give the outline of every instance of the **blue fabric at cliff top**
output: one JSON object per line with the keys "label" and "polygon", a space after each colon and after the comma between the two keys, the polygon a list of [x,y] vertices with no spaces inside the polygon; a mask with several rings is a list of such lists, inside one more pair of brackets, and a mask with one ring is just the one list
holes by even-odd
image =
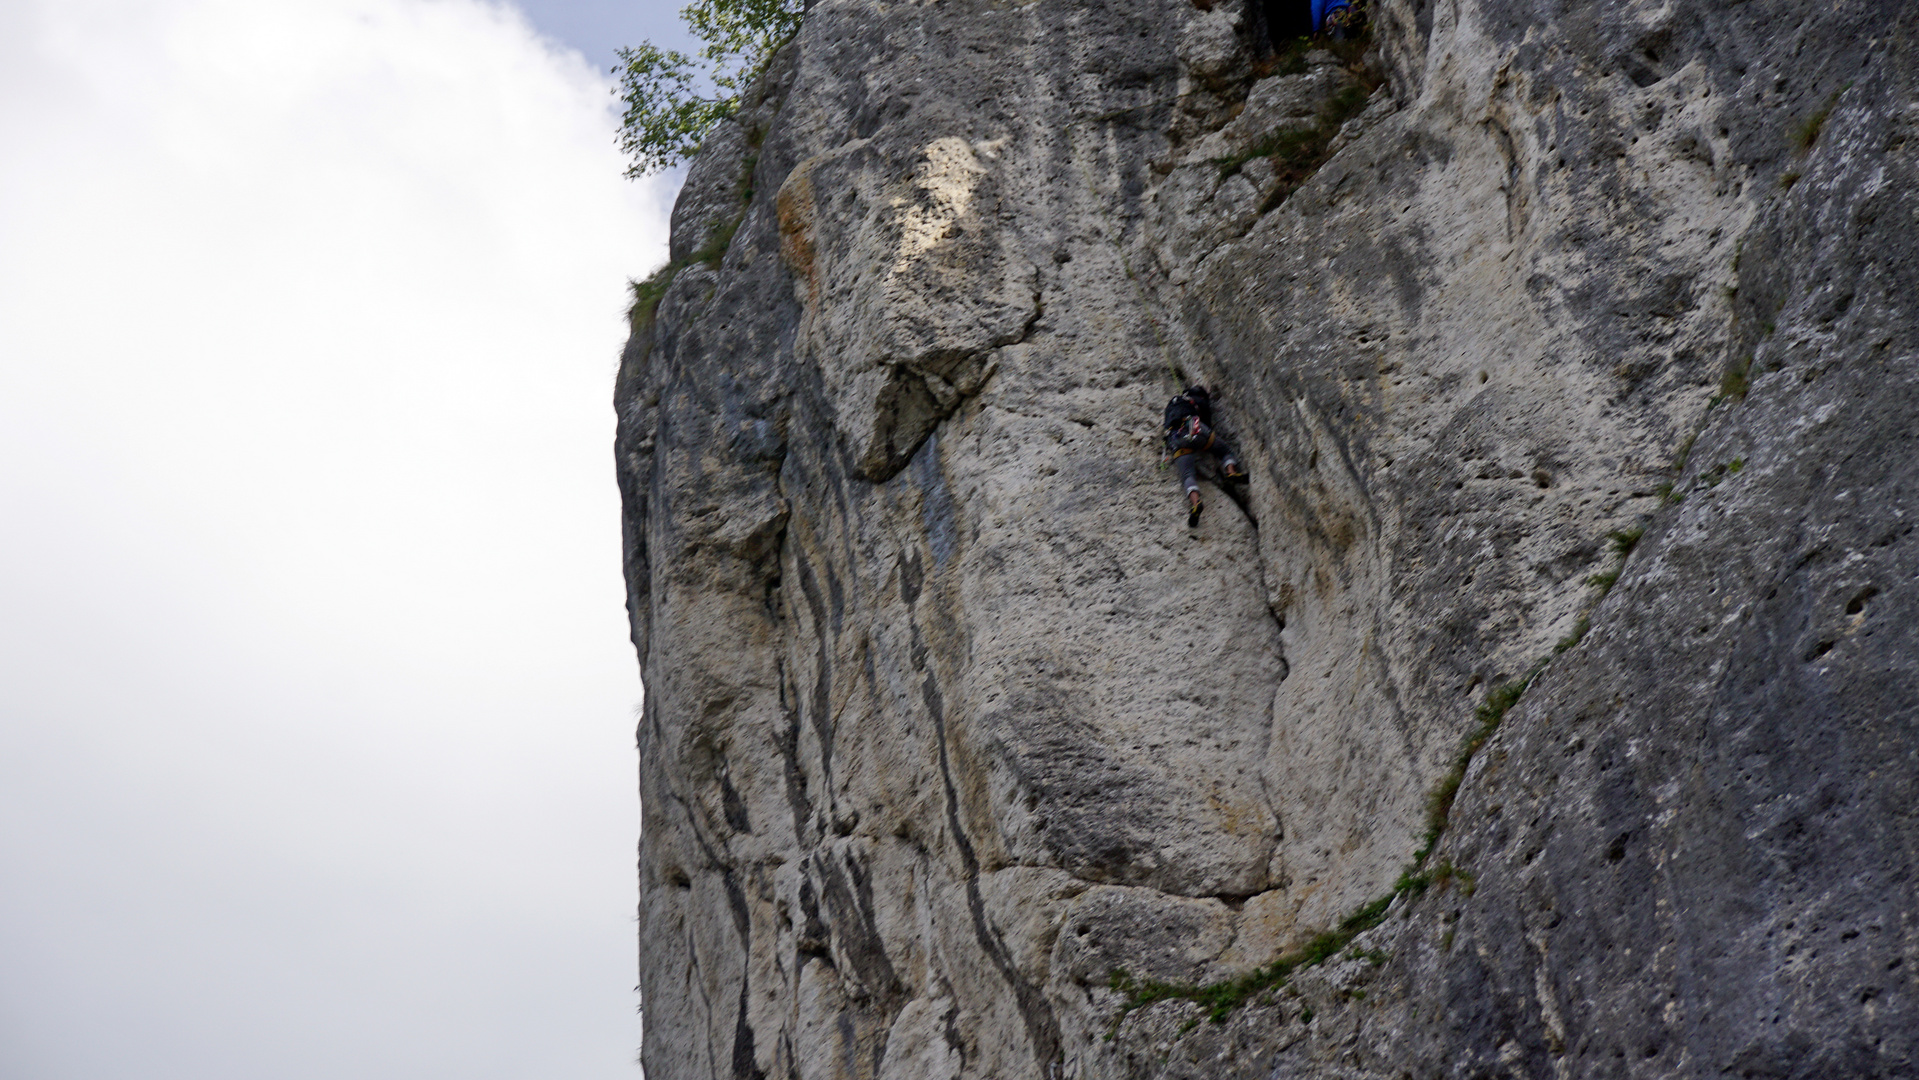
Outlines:
{"label": "blue fabric at cliff top", "polygon": [[1311,0],[1312,24],[1314,33],[1322,32],[1325,28],[1326,16],[1338,9],[1344,7],[1351,8],[1350,0]]}

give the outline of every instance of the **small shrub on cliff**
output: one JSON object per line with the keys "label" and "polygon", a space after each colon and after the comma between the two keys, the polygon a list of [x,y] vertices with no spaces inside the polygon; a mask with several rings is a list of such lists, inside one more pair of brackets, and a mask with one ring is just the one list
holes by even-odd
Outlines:
{"label": "small shrub on cliff", "polygon": [[683,264],[668,263],[657,270],[645,280],[635,280],[628,282],[633,301],[628,310],[629,329],[636,337],[651,327],[656,309]]}
{"label": "small shrub on cliff", "polygon": [[1270,158],[1275,168],[1275,186],[1267,201],[1268,206],[1275,205],[1311,176],[1330,156],[1331,145],[1344,123],[1363,111],[1379,81],[1369,78],[1341,90],[1326,102],[1311,126],[1285,129],[1275,133],[1247,152],[1218,161],[1223,177],[1236,172],[1247,162],[1259,157]]}
{"label": "small shrub on cliff", "polygon": [[1413,866],[1421,866],[1434,849],[1449,823],[1450,812],[1466,770],[1473,757],[1497,729],[1505,714],[1516,704],[1545,665],[1543,659],[1522,676],[1494,687],[1474,712],[1480,724],[1463,742],[1452,766],[1428,796],[1428,819],[1421,846],[1413,855]]}
{"label": "small shrub on cliff", "polygon": [[[1110,972],[1109,988],[1125,998],[1111,1022],[1105,1039],[1112,1041],[1128,1014],[1136,1009],[1169,1000],[1189,1000],[1203,1008],[1203,1019],[1222,1024],[1232,1011],[1261,994],[1282,987],[1294,973],[1334,959],[1361,934],[1382,924],[1393,902],[1403,896],[1416,898],[1435,886],[1443,888],[1456,873],[1449,863],[1437,870],[1420,874],[1409,868],[1398,879],[1391,891],[1348,914],[1334,929],[1321,932],[1298,949],[1238,977],[1211,984],[1197,985],[1137,979],[1121,968]],[[1347,959],[1364,959],[1376,968],[1387,962],[1391,955],[1381,950],[1357,950]],[[1195,1027],[1202,1017],[1196,1016],[1181,1027],[1181,1035]],[[1311,1021],[1310,1008],[1303,1010],[1301,1021]],[[1264,1003],[1272,1004],[1270,994]]]}
{"label": "small shrub on cliff", "polygon": [[[1553,649],[1553,655],[1557,656],[1572,649],[1579,644],[1590,629],[1590,614],[1581,614],[1575,621],[1574,625],[1570,632],[1556,643]],[[1588,579],[1588,584],[1597,584],[1596,577]]]}
{"label": "small shrub on cliff", "polygon": [[617,51],[622,65],[613,69],[620,81],[618,93],[625,107],[617,144],[632,159],[625,175],[632,178],[669,168],[691,157],[712,127],[737,111],[742,93],[764,68],[774,51],[797,32],[803,12],[803,0],[697,0],[681,10],[682,19],[705,45],[695,57],[647,43]]}

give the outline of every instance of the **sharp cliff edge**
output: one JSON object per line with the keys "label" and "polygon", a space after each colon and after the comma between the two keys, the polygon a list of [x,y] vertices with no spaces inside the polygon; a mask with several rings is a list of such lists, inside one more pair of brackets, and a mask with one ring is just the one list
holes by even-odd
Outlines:
{"label": "sharp cliff edge", "polygon": [[[648,1079],[1919,1076],[1919,295],[1919,7],[1899,0],[1383,0],[1361,49],[1273,49],[1264,6],[1240,0],[819,0],[734,118],[709,137],[674,212],[673,264],[638,305],[616,392],[631,626],[644,671],[640,950]],[[1186,379],[1207,383],[1252,475],[1237,501],[1212,486],[1197,530],[1160,458],[1159,411]]]}

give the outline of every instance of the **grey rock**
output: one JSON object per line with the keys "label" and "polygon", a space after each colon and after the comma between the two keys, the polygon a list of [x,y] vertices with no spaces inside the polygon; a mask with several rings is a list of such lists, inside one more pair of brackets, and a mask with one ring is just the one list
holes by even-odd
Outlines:
{"label": "grey rock", "polygon": [[[1232,1],[898,5],[822,0],[732,126],[711,137],[674,214],[676,260],[733,231],[715,266],[688,264],[627,347],[616,396],[630,614],[648,691],[641,727],[641,968],[649,1077],[1913,1076],[1919,745],[1919,548],[1910,537],[1919,473],[1916,10],[1905,4],[1534,4],[1518,0],[1391,0],[1376,7],[1377,51],[1351,68],[1322,53],[1300,74],[1261,77],[1263,18]],[[1380,924],[1221,1017],[1177,998],[1129,1010],[1112,977],[1200,985],[1251,973],[1394,888],[1490,688],[1531,675],[1529,688],[1470,760],[1437,847]],[[1195,532],[1158,457],[1158,409],[1186,379],[1208,381],[1253,473],[1242,504],[1216,488]],[[1307,182],[1290,189],[1257,150],[1348,86],[1384,81]],[[1622,563],[1607,534],[1644,528]]]}
{"label": "grey rock", "polygon": [[708,250],[739,214],[748,182],[749,156],[748,133],[733,119],[718,124],[702,143],[702,151],[693,161],[672,212],[669,251],[670,259],[685,262]]}

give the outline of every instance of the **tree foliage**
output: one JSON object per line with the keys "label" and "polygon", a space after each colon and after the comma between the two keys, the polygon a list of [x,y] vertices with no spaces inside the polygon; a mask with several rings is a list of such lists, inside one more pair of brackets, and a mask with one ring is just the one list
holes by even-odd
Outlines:
{"label": "tree foliage", "polygon": [[617,143],[631,160],[626,174],[630,179],[671,167],[689,158],[714,125],[736,112],[742,94],[765,67],[773,52],[798,30],[806,0],[696,0],[680,11],[683,19],[704,47],[695,55],[659,48],[650,42],[618,50],[621,66],[614,69],[620,78],[619,94],[625,108]]}

